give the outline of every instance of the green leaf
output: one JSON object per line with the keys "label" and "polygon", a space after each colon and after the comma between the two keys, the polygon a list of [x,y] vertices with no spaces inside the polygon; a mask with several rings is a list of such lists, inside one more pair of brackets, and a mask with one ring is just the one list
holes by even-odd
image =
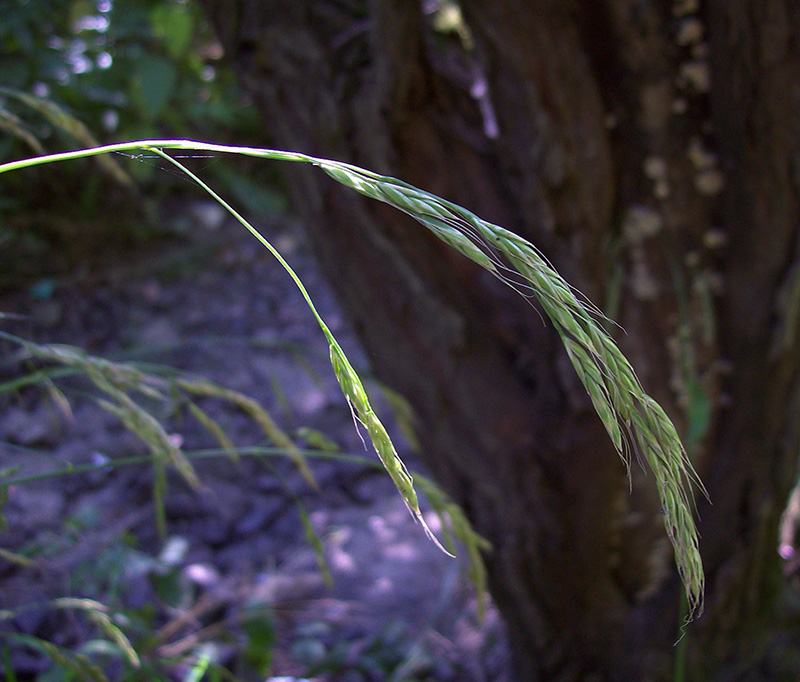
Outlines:
{"label": "green leaf", "polygon": [[236,198],[249,213],[256,215],[268,215],[285,214],[288,209],[287,200],[284,195],[268,187],[262,182],[256,181],[230,167],[220,165],[214,168],[215,175],[225,184],[225,188]]}
{"label": "green leaf", "polygon": [[70,25],[75,26],[85,17],[93,15],[96,13],[96,5],[88,0],[73,0],[70,5],[69,12],[69,19]]}
{"label": "green leaf", "polygon": [[245,647],[244,654],[247,659],[262,676],[270,674],[273,658],[273,654],[276,642],[276,632],[274,618],[269,611],[258,608],[246,610],[242,617],[241,627],[246,637],[247,642]]}
{"label": "green leaf", "polygon": [[177,80],[177,72],[175,67],[169,59],[162,57],[148,54],[142,56],[136,63],[131,88],[131,97],[134,105],[145,120],[153,120],[158,118],[170,101],[174,93]]}
{"label": "green leaf", "polygon": [[178,59],[184,56],[190,43],[194,27],[194,20],[186,6],[170,3],[157,6],[150,14],[150,21],[153,32],[163,43],[166,50],[173,59]]}
{"label": "green leaf", "polygon": [[711,418],[712,406],[700,381],[694,379],[688,383],[688,406],[686,440],[687,446],[690,450],[700,444],[707,434]]}

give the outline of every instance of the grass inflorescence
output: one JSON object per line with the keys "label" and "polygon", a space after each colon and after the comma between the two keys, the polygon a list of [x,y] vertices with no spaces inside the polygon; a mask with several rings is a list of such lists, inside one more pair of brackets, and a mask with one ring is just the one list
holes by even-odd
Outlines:
{"label": "grass inflorescence", "polygon": [[666,531],[674,547],[678,569],[686,588],[691,614],[702,609],[704,578],[688,485],[694,483],[704,490],[688,458],[674,425],[660,405],[645,392],[633,369],[612,338],[598,323],[601,313],[577,294],[530,242],[506,229],[482,219],[466,209],[396,179],[379,175],[343,163],[316,161],[318,165],[335,179],[365,195],[392,205],[416,219],[442,240],[526,296],[533,295],[557,329],[571,361],[614,445],[626,465],[630,467],[630,451],[635,449],[654,473],[663,512]]}
{"label": "grass inflorescence", "polygon": [[357,419],[365,426],[375,449],[413,515],[422,522],[412,478],[401,461],[388,434],[372,408],[363,385],[327,326],[319,315],[301,282],[275,248],[202,180],[165,152],[171,149],[238,154],[277,160],[311,163],[341,183],[365,195],[391,205],[416,219],[436,236],[527,297],[536,299],[559,333],[571,362],[625,466],[630,467],[630,453],[635,451],[654,473],[668,537],[673,544],[678,569],[686,590],[691,615],[702,611],[704,580],[690,490],[692,482],[705,492],[691,465],[673,423],[657,402],[647,395],[628,361],[598,321],[604,316],[568,284],[530,242],[508,230],[484,220],[464,208],[401,181],[348,164],[294,152],[212,144],[183,140],[147,140],[103,146],[33,158],[0,165],[0,173],[41,164],[109,153],[136,150],[162,157],[185,172],[260,240],[284,266],[299,287],[329,343],[332,366],[344,394]]}

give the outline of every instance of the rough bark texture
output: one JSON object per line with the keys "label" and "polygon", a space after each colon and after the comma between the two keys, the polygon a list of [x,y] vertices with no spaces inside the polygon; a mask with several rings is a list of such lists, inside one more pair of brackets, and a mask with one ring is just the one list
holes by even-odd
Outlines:
{"label": "rough bark texture", "polygon": [[[618,319],[628,332],[619,339],[646,388],[680,424],[714,504],[698,501],[708,585],[705,615],[687,630],[687,679],[757,679],[765,641],[760,635],[779,576],[775,533],[798,450],[798,329],[800,322],[798,252],[800,121],[800,10],[794,0],[712,0],[462,1],[475,46],[471,51],[434,32],[416,2],[405,0],[203,0],[227,53],[259,106],[276,145],[348,161],[393,175],[454,201],[533,240],[568,279]],[[554,333],[523,300],[395,211],[338,187],[315,168],[291,168],[292,193],[323,265],[373,359],[376,372],[413,401],[428,465],[495,548],[487,558],[493,597],[507,620],[520,680],[670,680],[681,613],[679,589],[652,481],[635,469],[631,495],[628,480]],[[482,78],[489,97],[479,97]]]}

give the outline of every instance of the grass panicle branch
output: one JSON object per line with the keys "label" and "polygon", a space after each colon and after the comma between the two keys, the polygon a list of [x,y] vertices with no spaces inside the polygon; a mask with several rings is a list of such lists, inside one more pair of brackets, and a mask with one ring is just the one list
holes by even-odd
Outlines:
{"label": "grass panicle branch", "polygon": [[373,446],[412,515],[423,527],[427,535],[443,552],[450,554],[439,542],[426,523],[420,509],[412,478],[398,454],[388,433],[372,407],[362,381],[350,363],[341,347],[320,315],[300,278],[274,246],[239,213],[200,178],[184,165],[158,148],[152,148],[153,152],[178,168],[194,181],[210,195],[267,248],[291,277],[300,291],[322,331],[329,345],[331,364],[342,391],[356,419],[366,428]]}
{"label": "grass panicle branch", "polygon": [[673,545],[679,573],[685,586],[690,616],[702,612],[704,580],[698,545],[698,534],[692,511],[691,484],[705,493],[671,420],[657,403],[646,394],[630,364],[598,321],[603,315],[568,284],[529,241],[499,226],[485,221],[464,208],[401,181],[345,163],[285,151],[212,144],[186,140],[143,140],[102,146],[21,160],[0,165],[0,173],[42,164],[109,153],[137,151],[157,155],[180,167],[262,242],[284,266],[300,288],[329,343],[333,368],[346,398],[358,420],[365,426],[377,452],[414,516],[422,521],[412,480],[368,400],[361,381],[316,310],[301,282],[280,255],[253,227],[209,187],[164,150],[177,150],[230,153],[277,160],[311,163],[341,183],[369,197],[391,205],[416,219],[436,236],[527,297],[536,299],[559,333],[571,362],[625,466],[630,467],[630,453],[635,451],[654,473],[668,537]]}

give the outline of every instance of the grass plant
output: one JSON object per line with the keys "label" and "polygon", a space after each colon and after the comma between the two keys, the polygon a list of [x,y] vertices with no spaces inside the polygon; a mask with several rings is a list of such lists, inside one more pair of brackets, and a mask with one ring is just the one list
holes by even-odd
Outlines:
{"label": "grass plant", "polygon": [[[271,462],[278,458],[292,460],[309,483],[316,487],[308,462],[313,459],[335,460],[374,469],[384,468],[375,458],[339,452],[328,439],[321,442],[322,449],[300,449],[259,403],[240,393],[168,367],[111,361],[71,346],[37,344],[0,331],[1,340],[17,344],[20,349],[8,359],[22,366],[25,375],[0,384],[0,395],[15,393],[24,388],[39,386],[62,411],[69,413],[76,396],[93,401],[119,419],[148,445],[148,455],[104,458],[85,464],[65,464],[31,475],[12,469],[0,469],[0,529],[4,523],[3,510],[10,489],[68,476],[82,476],[130,466],[152,466],[156,473],[153,494],[156,521],[166,545],[161,558],[148,555],[121,540],[74,568],[83,598],[57,598],[0,611],[0,672],[15,680],[12,659],[26,651],[48,658],[52,664],[47,679],[109,680],[242,679],[219,661],[220,647],[231,647],[231,636],[236,641],[235,670],[242,666],[257,669],[262,676],[269,675],[275,651],[273,614],[269,602],[259,603],[204,624],[224,601],[195,592],[183,577],[180,561],[166,560],[167,547],[177,539],[166,537],[166,465],[174,467],[193,488],[202,481],[198,465],[210,459],[257,457],[282,484],[282,494],[292,501],[326,584],[333,583],[323,554],[323,544],[300,497]],[[414,476],[439,517],[447,545],[454,550],[453,537],[465,546],[480,604],[484,600],[485,570],[478,548],[487,546],[445,494],[431,480]],[[79,618],[84,639],[78,646],[67,646],[36,635],[4,631],[3,622],[35,610]],[[259,425],[273,447],[236,447],[221,426],[196,401],[218,400],[238,408]],[[92,525],[73,529],[52,546],[35,543],[20,547],[18,551],[0,550],[0,558],[25,570],[39,570],[94,529]],[[165,412],[179,419],[181,409],[189,413],[217,440],[219,448],[187,451],[159,416]],[[152,601],[140,608],[120,601],[118,587],[123,581],[122,570],[130,581],[132,575],[146,576],[153,587]],[[60,386],[66,379],[86,376],[94,390],[90,393],[72,381],[65,393]],[[104,559],[113,553],[115,561]]]}
{"label": "grass plant", "polygon": [[[678,570],[686,591],[690,618],[702,611],[704,580],[692,507],[691,484],[703,488],[692,467],[674,425],[659,404],[644,391],[632,367],[601,324],[603,314],[573,289],[530,242],[499,226],[485,221],[462,207],[396,179],[341,162],[285,151],[213,144],[187,140],[140,140],[35,157],[0,165],[0,173],[51,163],[112,153],[133,153],[133,158],[156,156],[175,166],[197,183],[259,240],[274,255],[296,283],[329,344],[331,364],[354,416],[365,428],[380,459],[415,518],[424,525],[412,479],[373,408],[362,383],[332,333],[318,313],[303,284],[282,256],[254,227],[208,185],[167,152],[174,151],[246,155],[252,157],[313,164],[344,185],[364,195],[389,204],[416,219],[434,235],[530,299],[535,299],[557,329],[569,358],[625,466],[631,466],[631,453],[635,453],[653,472],[661,502],[666,532],[673,546]],[[181,467],[183,463],[174,456],[164,458]]]}

